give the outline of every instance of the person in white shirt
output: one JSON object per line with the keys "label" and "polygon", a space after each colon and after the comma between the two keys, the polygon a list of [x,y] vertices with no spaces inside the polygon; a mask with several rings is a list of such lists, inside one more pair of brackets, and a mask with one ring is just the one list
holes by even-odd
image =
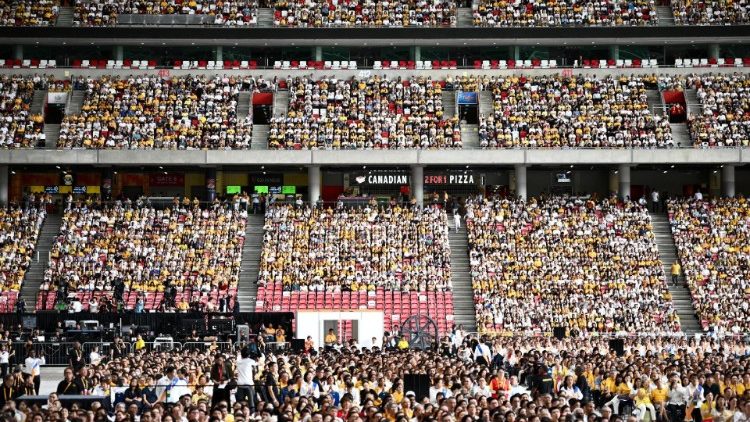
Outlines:
{"label": "person in white shirt", "polygon": [[25,372],[33,376],[34,382],[35,393],[39,395],[39,390],[41,382],[41,378],[40,376],[41,372],[40,367],[45,364],[45,360],[44,356],[38,357],[36,356],[36,352],[32,349],[29,354],[25,361],[25,366],[26,370]]}
{"label": "person in white shirt", "polygon": [[99,365],[101,362],[101,356],[99,353],[98,346],[94,346],[93,350],[91,351],[89,356],[89,360],[92,365]]}
{"label": "person in white shirt", "polygon": [[179,391],[175,391],[175,387],[179,381],[179,379],[176,375],[176,368],[171,366],[166,368],[165,375],[157,381],[156,387],[157,395],[161,401],[168,403],[176,403],[180,400]]}
{"label": "person in white shirt", "polygon": [[702,194],[699,189],[694,195],[694,199],[700,201],[704,200],[703,199],[703,194]]}
{"label": "person in white shirt", "polygon": [[254,386],[254,371],[257,363],[250,355],[249,349],[245,347],[240,350],[240,356],[237,362],[236,374],[237,378],[237,388],[235,396],[237,402],[247,401],[248,406],[252,412],[255,410],[256,402],[255,396],[256,394]]}
{"label": "person in white shirt", "polygon": [[485,365],[489,366],[489,365],[492,360],[491,351],[489,347],[485,344],[483,340],[480,340],[474,349],[474,359],[477,363],[481,365]]}
{"label": "person in white shirt", "polygon": [[453,216],[454,220],[454,224],[456,232],[458,232],[461,227],[461,217],[459,213],[457,212],[455,212]]}
{"label": "person in white shirt", "polygon": [[671,420],[683,421],[685,417],[686,406],[689,396],[687,389],[683,387],[681,382],[677,376],[673,376],[669,386],[669,391],[667,397],[667,409],[670,421]]}
{"label": "person in white shirt", "polygon": [[479,396],[488,398],[492,396],[492,391],[484,378],[479,378],[479,382],[472,387],[471,391],[471,395],[475,397]]}
{"label": "person in white shirt", "polygon": [[76,299],[71,303],[70,312],[71,313],[78,313],[82,312],[83,307],[81,302],[77,299]]}
{"label": "person in white shirt", "polygon": [[3,380],[8,373],[10,362],[10,358],[15,355],[15,351],[9,351],[8,345],[2,345],[0,348],[0,376]]}

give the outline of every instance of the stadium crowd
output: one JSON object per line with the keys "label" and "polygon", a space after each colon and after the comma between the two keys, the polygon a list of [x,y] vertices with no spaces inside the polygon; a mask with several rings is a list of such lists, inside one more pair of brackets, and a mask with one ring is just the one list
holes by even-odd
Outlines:
{"label": "stadium crowd", "polygon": [[449,244],[445,211],[436,207],[429,207],[422,209],[398,206],[384,207],[372,204],[363,207],[330,209],[302,207],[288,205],[273,205],[267,209],[259,274],[259,284],[282,283],[285,290],[339,292],[344,291],[373,291],[379,287],[396,291],[446,291],[451,289]]}
{"label": "stadium crowd", "polygon": [[39,233],[46,216],[45,208],[35,206],[22,208],[13,206],[5,208],[0,208],[0,292],[19,292],[27,269],[31,263]]}
{"label": "stadium crowd", "polygon": [[425,26],[435,27],[444,26],[454,26],[456,21],[456,2],[445,0],[420,0],[412,1],[400,0],[385,2],[370,0],[307,0],[303,1],[287,0],[277,0],[274,5],[274,24],[278,26],[291,27],[361,27],[366,26],[389,27],[402,27]]}
{"label": "stadium crowd", "polygon": [[165,78],[158,76],[141,75],[122,78],[115,76],[105,76],[98,78],[80,78],[75,82],[86,89],[83,106],[80,114],[66,116],[61,125],[58,147],[63,148],[114,149],[246,149],[250,146],[252,134],[252,117],[240,119],[237,114],[239,92],[243,86],[243,79],[235,76],[218,76],[208,77],[203,75]]}
{"label": "stadium crowd", "polygon": [[634,202],[621,203],[614,198],[600,200],[590,197],[565,197],[535,197],[527,201],[508,199],[468,200],[466,207],[466,222],[469,239],[469,256],[476,304],[477,322],[481,332],[513,333],[524,332],[552,332],[554,327],[562,327],[572,333],[593,332],[628,332],[655,333],[679,331],[679,318],[672,307],[647,209]]}
{"label": "stadium crowd", "polygon": [[[122,300],[123,292],[155,293],[176,292],[171,295],[164,295],[165,307],[185,311],[189,305],[188,301],[175,302],[176,293],[187,292],[198,294],[206,307],[216,308],[215,291],[222,297],[237,286],[247,217],[246,211],[221,206],[218,202],[202,208],[197,200],[191,201],[187,198],[181,203],[176,197],[173,206],[163,210],[144,205],[133,207],[118,203],[111,206],[87,206],[76,203],[65,212],[59,236],[52,245],[50,267],[45,273],[40,290],[56,292],[58,300],[65,300],[69,294],[77,292],[93,292],[114,293],[114,300]],[[83,309],[90,305],[83,302]]]}
{"label": "stadium crowd", "polygon": [[[624,340],[622,355],[611,349],[606,338],[573,339],[529,338],[499,338],[490,340],[462,337],[457,329],[451,338],[442,339],[436,351],[408,350],[397,337],[386,334],[379,347],[361,348],[344,344],[326,351],[306,340],[305,353],[257,350],[247,347],[237,350],[192,350],[119,352],[90,365],[71,366],[45,406],[23,404],[7,407],[8,400],[19,396],[13,376],[5,379],[3,386],[6,392],[17,391],[3,399],[6,414],[34,421],[61,420],[59,416],[91,420],[142,421],[305,421],[344,420],[354,422],[479,420],[497,422],[524,421],[707,421],[728,422],[743,421],[750,417],[748,351],[746,343],[729,339],[640,338]],[[60,396],[69,392],[108,396],[88,410],[74,404],[71,411],[62,410]],[[430,381],[429,390],[419,394],[405,388],[406,374],[426,374]]]}
{"label": "stadium crowd", "polygon": [[702,108],[702,114],[697,115],[693,114],[689,116],[688,125],[696,146],[704,147],[741,146],[745,147],[750,146],[750,91],[750,75],[737,73],[730,75],[709,75],[703,76],[695,75],[687,77],[683,82],[690,88],[695,88]]}
{"label": "stadium crowd", "polygon": [[673,200],[668,203],[668,208],[672,230],[687,284],[691,291],[693,299],[693,304],[704,328],[709,328],[720,333],[733,333],[746,332],[750,327],[748,320],[749,313],[747,298],[750,276],[750,205],[745,198],[734,199],[725,198],[709,200],[688,199],[684,200]]}
{"label": "stadium crowd", "polygon": [[655,25],[657,20],[656,7],[654,0],[619,1],[615,0],[593,1],[572,1],[568,0],[558,1],[553,0],[533,1],[480,0],[472,6],[474,26],[497,27],[539,27],[562,26],[636,26]]}
{"label": "stadium crowd", "polygon": [[696,1],[690,0],[673,0],[671,1],[675,22],[682,25],[741,25],[750,23],[750,7],[747,2],[741,1],[737,2],[709,1],[700,0]]}
{"label": "stadium crowd", "polygon": [[53,26],[59,12],[59,0],[0,0],[0,26]]}
{"label": "stadium crowd", "polygon": [[[480,84],[492,92],[494,113],[480,118],[479,134],[481,147],[498,148],[531,147],[628,147],[662,148],[674,146],[668,116],[653,114],[649,108],[645,84],[656,84],[657,76],[611,76],[604,78],[589,76],[568,76],[554,75],[531,77],[514,75],[486,77]],[[477,83],[469,80],[461,83],[473,84]]]}
{"label": "stadium crowd", "polygon": [[75,26],[112,26],[117,24],[118,15],[125,14],[144,15],[205,15],[214,17],[212,24],[228,26],[244,26],[257,24],[257,2],[250,0],[191,0],[187,1],[177,0],[88,0],[86,1],[77,1],[75,7],[74,22]]}
{"label": "stadium crowd", "polygon": [[30,77],[4,74],[0,76],[0,147],[5,149],[34,147],[44,139],[43,126],[44,122],[42,116],[31,113],[31,106],[35,89],[45,89],[50,85],[56,84],[41,76]]}
{"label": "stadium crowd", "polygon": [[404,80],[399,77],[391,79],[385,76],[376,75],[363,79],[353,78],[349,80],[330,78],[313,79],[304,77],[297,77],[290,81],[289,107],[285,116],[273,118],[270,123],[269,146],[276,149],[373,149],[428,148],[461,148],[460,130],[457,118],[444,116],[441,83],[428,77],[421,77]]}

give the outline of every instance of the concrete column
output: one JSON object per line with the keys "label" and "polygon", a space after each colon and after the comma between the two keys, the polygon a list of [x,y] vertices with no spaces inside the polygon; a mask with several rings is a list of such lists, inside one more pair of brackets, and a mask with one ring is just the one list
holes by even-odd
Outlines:
{"label": "concrete column", "polygon": [[124,60],[124,47],[120,45],[114,47],[114,52],[115,60]]}
{"label": "concrete column", "polygon": [[411,166],[411,188],[412,194],[416,201],[417,207],[422,207],[424,202],[424,166]]}
{"label": "concrete column", "polygon": [[323,59],[322,46],[316,46],[314,49],[314,60],[317,61],[322,61]]}
{"label": "concrete column", "polygon": [[713,43],[715,44],[709,44],[708,58],[712,58],[717,59],[720,57],[720,47],[718,43]]}
{"label": "concrete column", "polygon": [[23,45],[18,44],[14,46],[13,54],[14,56],[13,58],[17,60],[22,60],[23,58]]}
{"label": "concrete column", "polygon": [[223,64],[223,46],[216,46],[215,53],[215,60],[218,62],[222,62]]}
{"label": "concrete column", "polygon": [[207,197],[208,201],[213,201],[216,197],[216,169],[211,168],[206,170],[206,174],[205,179],[206,185]]}
{"label": "concrete column", "polygon": [[320,166],[308,166],[308,193],[309,197],[308,199],[312,206],[321,199],[321,171]]}
{"label": "concrete column", "polygon": [[2,165],[0,168],[0,205],[4,206],[8,204],[9,198],[9,167],[6,165]]}
{"label": "concrete column", "polygon": [[513,46],[511,47],[513,61],[514,60],[516,61],[520,60],[520,46]]}
{"label": "concrete column", "polygon": [[421,46],[414,46],[413,49],[413,59],[416,63],[416,61],[421,61]]}
{"label": "concrete column", "polygon": [[725,165],[722,169],[722,195],[730,198],[735,196],[735,165]]}
{"label": "concrete column", "polygon": [[618,195],[620,199],[624,200],[625,198],[630,196],[631,188],[631,169],[630,165],[625,164],[621,164],[618,169],[619,181],[619,186]]}
{"label": "concrete column", "polygon": [[516,190],[516,195],[524,200],[527,199],[527,169],[525,165],[516,165],[515,168]]}
{"label": "concrete column", "polygon": [[618,60],[619,58],[619,45],[610,45],[609,48],[609,58],[613,60]]}

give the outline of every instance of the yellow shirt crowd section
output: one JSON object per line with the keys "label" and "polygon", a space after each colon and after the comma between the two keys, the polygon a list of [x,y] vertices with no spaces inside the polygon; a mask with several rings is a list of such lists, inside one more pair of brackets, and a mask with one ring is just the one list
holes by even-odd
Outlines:
{"label": "yellow shirt crowd section", "polygon": [[326,78],[315,80],[308,78],[294,78],[290,83],[289,110],[286,116],[272,119],[269,131],[269,147],[280,149],[302,149],[423,148],[461,148],[460,128],[456,117],[444,118],[442,99],[442,83],[427,77],[420,76],[405,80],[376,75],[365,79],[338,79]]}
{"label": "yellow shirt crowd section", "polygon": [[551,332],[555,326],[582,332],[610,332],[614,331],[641,332],[672,332],[679,326],[678,318],[672,306],[647,210],[634,202],[620,203],[615,199],[604,200],[570,197],[542,197],[526,201],[506,199],[471,201],[467,204],[467,223],[471,271],[480,329],[490,332],[523,331]]}
{"label": "yellow shirt crowd section", "polygon": [[42,290],[55,290],[64,284],[72,291],[97,290],[111,291],[117,279],[123,280],[127,289],[144,292],[163,292],[167,283],[179,289],[188,287],[203,292],[228,289],[237,285],[245,233],[246,215],[223,208],[209,209],[182,207],[160,210],[152,208],[128,209],[120,207],[100,209],[74,208],[64,214],[60,236],[51,249],[52,264],[46,274]]}
{"label": "yellow shirt crowd section", "polygon": [[693,297],[693,304],[703,324],[734,332],[747,330],[750,326],[746,317],[748,310],[745,298],[750,294],[750,266],[750,205],[744,197],[730,199],[720,199],[708,201],[694,200],[671,201],[668,205],[674,237],[682,265],[684,275]]}
{"label": "yellow shirt crowd section", "polygon": [[397,206],[386,208],[371,207],[334,209],[296,208],[290,205],[274,205],[267,210],[264,232],[264,245],[261,257],[259,279],[261,283],[280,283],[288,290],[317,291],[373,291],[378,287],[400,291],[442,291],[450,289],[450,254],[445,210],[431,207],[422,210]]}
{"label": "yellow shirt crowd section", "polygon": [[184,76],[165,79],[159,76],[140,75],[123,78],[116,76],[104,76],[86,81],[87,88],[80,114],[66,116],[62,122],[58,148],[121,149],[248,149],[252,135],[252,119],[237,119],[237,102],[242,82],[241,78],[233,76]]}

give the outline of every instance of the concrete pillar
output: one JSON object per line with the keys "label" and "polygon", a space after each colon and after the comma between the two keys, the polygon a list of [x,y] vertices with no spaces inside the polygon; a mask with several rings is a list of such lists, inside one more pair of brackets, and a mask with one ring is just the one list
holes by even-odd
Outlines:
{"label": "concrete pillar", "polygon": [[216,169],[212,168],[206,169],[206,174],[205,178],[207,195],[207,201],[212,202],[216,197]]}
{"label": "concrete pillar", "polygon": [[424,166],[411,166],[411,188],[412,194],[416,201],[416,205],[419,207],[422,207],[424,202]]}
{"label": "concrete pillar", "polygon": [[23,45],[18,44],[14,46],[13,54],[14,56],[13,58],[17,60],[22,60],[23,58]]}
{"label": "concrete pillar", "polygon": [[714,44],[709,44],[708,58],[712,58],[717,59],[720,57],[720,47],[718,43],[712,43]]}
{"label": "concrete pillar", "polygon": [[609,58],[613,60],[619,60],[619,45],[610,45],[609,48]]}
{"label": "concrete pillar", "polygon": [[314,49],[314,60],[317,61],[322,61],[323,59],[323,57],[322,46],[316,46]]}
{"label": "concrete pillar", "polygon": [[308,199],[312,206],[321,199],[321,171],[320,166],[308,166]]}
{"label": "concrete pillar", "polygon": [[218,62],[222,62],[223,64],[223,46],[216,46],[215,53],[215,60]]}
{"label": "concrete pillar", "polygon": [[421,61],[421,46],[414,46],[413,49],[413,58],[412,58],[415,62],[417,61]]}
{"label": "concrete pillar", "polygon": [[124,47],[120,45],[114,47],[114,52],[115,60],[124,60]]}
{"label": "concrete pillar", "polygon": [[9,198],[9,167],[6,165],[2,165],[0,168],[0,205],[4,206],[8,204]]}
{"label": "concrete pillar", "polygon": [[517,61],[520,60],[520,46],[515,45],[517,46],[511,46],[512,56],[513,60]]}
{"label": "concrete pillar", "polygon": [[618,170],[619,180],[619,184],[618,195],[620,199],[624,200],[625,198],[630,196],[631,188],[631,169],[630,165],[625,164],[621,164]]}
{"label": "concrete pillar", "polygon": [[725,165],[722,169],[722,195],[725,197],[730,197],[730,198],[735,196],[735,165]]}
{"label": "concrete pillar", "polygon": [[516,196],[524,200],[528,199],[527,198],[527,169],[525,165],[516,165],[515,168],[516,190]]}

